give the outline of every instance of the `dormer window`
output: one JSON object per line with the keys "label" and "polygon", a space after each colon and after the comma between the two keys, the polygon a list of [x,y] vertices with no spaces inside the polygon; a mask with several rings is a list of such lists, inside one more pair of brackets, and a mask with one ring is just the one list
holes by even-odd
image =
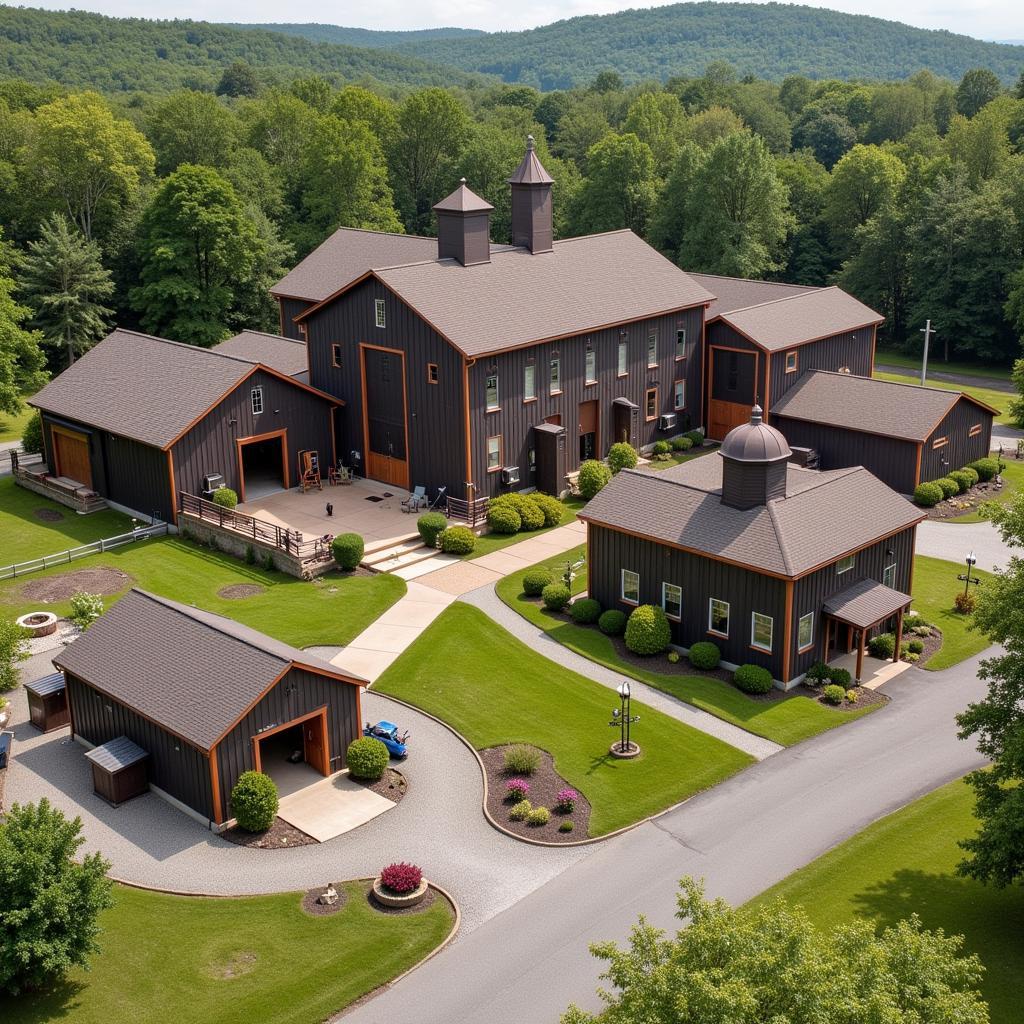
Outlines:
{"label": "dormer window", "polygon": [[264,410],[264,405],[263,388],[259,386],[251,389],[251,409],[254,416],[262,414]]}
{"label": "dormer window", "polygon": [[386,320],[385,303],[384,299],[375,299],[375,326],[378,328],[386,328]]}

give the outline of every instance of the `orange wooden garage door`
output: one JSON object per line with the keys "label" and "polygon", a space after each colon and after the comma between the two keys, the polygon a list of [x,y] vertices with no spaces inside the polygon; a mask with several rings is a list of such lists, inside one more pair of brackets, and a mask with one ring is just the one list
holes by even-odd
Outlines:
{"label": "orange wooden garage door", "polygon": [[93,485],[87,437],[56,427],[52,427],[52,437],[55,460],[55,475],[69,478],[91,488]]}

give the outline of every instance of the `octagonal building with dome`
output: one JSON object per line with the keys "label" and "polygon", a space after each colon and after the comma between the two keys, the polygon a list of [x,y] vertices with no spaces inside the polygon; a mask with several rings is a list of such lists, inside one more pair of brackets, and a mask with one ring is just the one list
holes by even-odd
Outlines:
{"label": "octagonal building with dome", "polygon": [[623,470],[579,514],[588,524],[588,592],[606,608],[629,610],[644,603],[661,606],[670,620],[673,645],[687,651],[695,642],[709,640],[719,647],[725,668],[752,663],[767,668],[782,690],[799,684],[810,665],[858,650],[858,679],[867,640],[876,633],[898,629],[911,600],[914,542],[922,511],[861,466],[820,472],[798,465],[783,433],[763,421],[761,408],[754,405],[748,421],[728,431],[718,452],[657,473]]}

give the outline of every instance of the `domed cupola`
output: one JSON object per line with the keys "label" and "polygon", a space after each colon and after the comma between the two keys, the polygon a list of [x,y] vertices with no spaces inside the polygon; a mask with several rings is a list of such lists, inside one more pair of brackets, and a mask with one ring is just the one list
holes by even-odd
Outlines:
{"label": "domed cupola", "polygon": [[749,422],[736,427],[727,434],[720,447],[719,454],[723,460],[722,503],[734,508],[745,510],[764,505],[771,500],[786,496],[787,465],[792,454],[789,445],[781,432],[763,422],[761,408],[755,404]]}

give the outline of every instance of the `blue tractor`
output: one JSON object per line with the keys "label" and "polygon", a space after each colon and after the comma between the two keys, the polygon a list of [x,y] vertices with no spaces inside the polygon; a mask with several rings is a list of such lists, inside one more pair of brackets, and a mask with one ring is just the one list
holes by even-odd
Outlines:
{"label": "blue tractor", "polygon": [[375,726],[367,722],[364,728],[364,735],[378,739],[384,743],[392,757],[403,759],[408,756],[407,742],[409,735],[408,730],[403,734],[399,733],[398,727],[393,723],[385,721],[380,721]]}

